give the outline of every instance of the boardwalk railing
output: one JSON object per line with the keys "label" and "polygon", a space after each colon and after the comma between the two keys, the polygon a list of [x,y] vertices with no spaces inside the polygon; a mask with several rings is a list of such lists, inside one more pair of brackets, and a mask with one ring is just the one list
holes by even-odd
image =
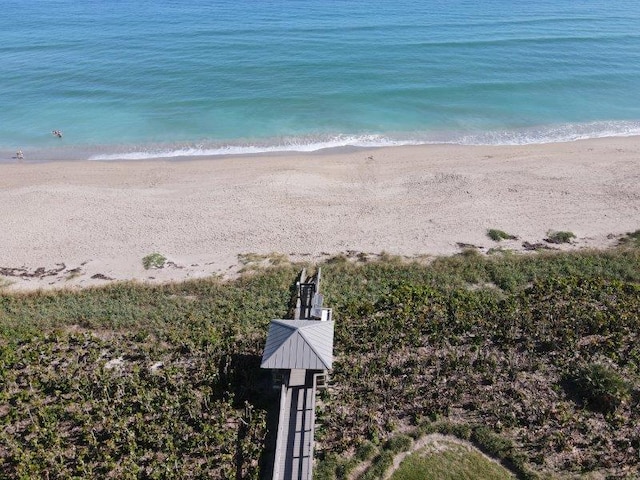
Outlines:
{"label": "boardwalk railing", "polygon": [[[267,345],[263,359],[263,366],[273,365],[271,357],[267,358],[267,351],[281,362],[274,371],[281,380],[280,406],[272,480],[311,480],[312,476],[315,421],[315,411],[316,389],[325,386],[327,382],[327,370],[319,370],[315,367],[307,369],[295,368],[282,369],[289,359],[292,366],[308,359],[299,357],[290,359],[285,358],[287,354],[298,355],[308,347],[316,354],[320,352],[321,359],[330,368],[332,359],[333,331],[333,323],[324,323],[320,330],[331,338],[322,338],[316,346],[303,342],[287,351],[285,342],[291,333],[280,330],[285,322],[291,322],[293,327],[304,329],[307,333],[310,327],[317,336],[316,321],[331,321],[331,310],[322,307],[323,297],[319,292],[321,273],[319,268],[315,276],[306,277],[306,269],[302,271],[297,286],[297,298],[293,321],[274,321],[277,327],[272,330],[274,339],[267,338]],[[282,341],[282,352],[277,349],[278,341]]]}

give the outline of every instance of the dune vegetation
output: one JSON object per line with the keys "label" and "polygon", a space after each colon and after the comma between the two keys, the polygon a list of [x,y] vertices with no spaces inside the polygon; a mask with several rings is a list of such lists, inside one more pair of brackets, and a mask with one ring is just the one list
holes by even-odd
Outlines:
{"label": "dune vegetation", "polygon": [[[382,478],[396,453],[408,449],[414,440],[431,433],[446,433],[471,442],[522,478],[563,478],[596,474],[613,478],[640,477],[640,251],[633,237],[621,247],[606,251],[481,255],[469,250],[460,255],[412,262],[386,255],[375,261],[356,255],[337,256],[322,265],[325,305],[334,309],[336,359],[329,389],[320,392],[317,414],[315,478]],[[0,478],[262,478],[268,470],[273,438],[273,413],[277,406],[270,375],[258,367],[270,319],[289,315],[294,282],[301,266],[279,262],[276,267],[252,269],[250,262],[241,277],[232,281],[215,278],[158,286],[119,282],[93,289],[0,294]]]}

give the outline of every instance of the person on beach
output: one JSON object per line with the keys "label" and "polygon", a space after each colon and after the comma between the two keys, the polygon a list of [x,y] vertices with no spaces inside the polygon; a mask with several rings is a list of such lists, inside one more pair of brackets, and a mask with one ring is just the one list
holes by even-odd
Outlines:
{"label": "person on beach", "polygon": [[22,151],[20,150],[18,150],[16,154],[16,158],[19,160],[23,160],[24,156]]}

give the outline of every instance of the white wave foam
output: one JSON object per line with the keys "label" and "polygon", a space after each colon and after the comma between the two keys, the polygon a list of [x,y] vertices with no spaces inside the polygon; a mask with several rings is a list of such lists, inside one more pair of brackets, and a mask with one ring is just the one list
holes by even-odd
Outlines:
{"label": "white wave foam", "polygon": [[510,130],[496,130],[480,132],[433,131],[427,132],[401,133],[384,136],[376,134],[358,135],[339,135],[328,137],[301,137],[243,144],[221,144],[182,146],[157,146],[140,150],[134,150],[92,155],[89,160],[103,161],[116,160],[143,160],[159,158],[241,155],[288,152],[311,152],[327,149],[346,147],[372,148],[393,146],[435,144],[483,145],[521,145],[568,142],[594,138],[640,136],[640,122],[626,121],[610,121],[535,127]]}
{"label": "white wave foam", "polygon": [[640,122],[624,121],[609,121],[607,122],[593,122],[581,124],[567,124],[551,126],[533,127],[516,130],[491,131],[473,134],[467,134],[452,143],[458,143],[468,145],[520,145],[568,142],[598,138],[640,136]]}
{"label": "white wave foam", "polygon": [[390,139],[379,135],[365,135],[359,136],[340,135],[323,140],[302,138],[289,140],[282,142],[269,142],[248,144],[209,146],[197,146],[177,148],[156,148],[149,150],[93,155],[88,160],[140,160],[156,158],[168,158],[202,156],[242,155],[268,153],[289,152],[310,152],[333,148],[348,147],[377,147],[412,144],[416,142]]}

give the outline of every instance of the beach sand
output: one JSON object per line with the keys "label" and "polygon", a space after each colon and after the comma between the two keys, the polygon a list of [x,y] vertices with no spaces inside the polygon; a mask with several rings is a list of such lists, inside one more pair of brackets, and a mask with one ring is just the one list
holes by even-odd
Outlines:
{"label": "beach sand", "polygon": [[[281,252],[295,260],[317,260],[345,252],[390,253],[408,257],[460,253],[462,244],[476,245],[483,253],[496,246],[524,251],[523,242],[541,243],[550,230],[572,231],[577,237],[569,248],[605,247],[616,243],[616,236],[640,229],[640,136],[525,146],[475,146],[433,145],[295,154],[120,162],[94,162],[88,161],[33,163],[13,161],[0,164],[0,269],[10,289],[73,288],[103,284],[111,280],[132,280],[160,282],[217,275],[232,276],[243,266],[238,254]],[[165,268],[144,270],[141,259],[155,251],[165,255],[170,263]],[[492,227],[517,236],[518,240],[494,242],[485,235]]]}

